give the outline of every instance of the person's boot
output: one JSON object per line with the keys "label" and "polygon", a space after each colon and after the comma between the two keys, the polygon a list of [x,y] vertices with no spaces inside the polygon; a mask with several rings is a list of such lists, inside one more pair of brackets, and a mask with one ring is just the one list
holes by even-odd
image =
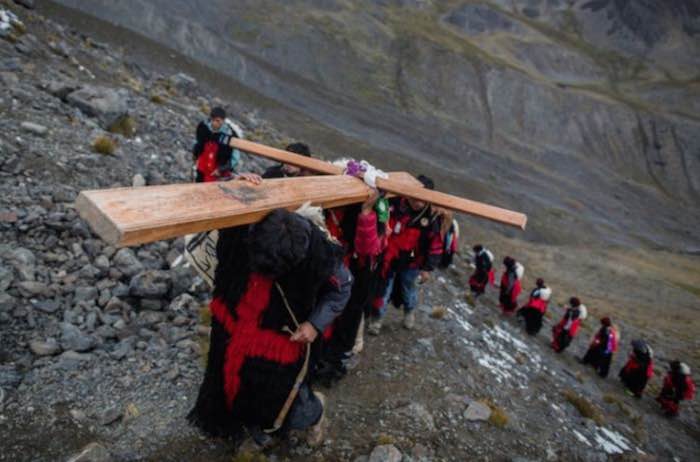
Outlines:
{"label": "person's boot", "polygon": [[415,327],[415,311],[411,311],[404,314],[404,318],[403,323],[404,328],[411,330]]}
{"label": "person's boot", "polygon": [[370,321],[368,329],[368,333],[375,336],[379,335],[381,330],[382,324],[382,320],[380,319],[372,319],[374,320]]}
{"label": "person's boot", "polygon": [[306,441],[309,446],[313,448],[320,446],[324,439],[324,431],[326,408],[326,400],[325,395],[319,392],[313,392],[317,399],[321,402],[322,408],[322,413],[317,423],[311,427],[307,430]]}

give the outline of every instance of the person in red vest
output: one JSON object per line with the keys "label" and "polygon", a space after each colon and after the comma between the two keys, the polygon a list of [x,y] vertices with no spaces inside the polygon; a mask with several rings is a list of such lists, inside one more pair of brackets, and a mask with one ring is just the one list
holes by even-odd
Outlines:
{"label": "person in red vest", "polygon": [[486,287],[489,283],[493,285],[495,277],[494,273],[493,264],[494,257],[490,250],[486,248],[483,245],[479,244],[473,247],[474,256],[473,258],[476,269],[469,279],[470,293],[468,300],[471,305],[475,305],[478,297],[484,294]]}
{"label": "person in red vest", "polygon": [[[429,278],[429,273],[435,269],[439,263],[443,252],[443,244],[440,231],[441,227],[440,217],[432,209],[428,203],[414,199],[397,197],[390,200],[390,214],[388,230],[389,236],[381,272],[383,295],[378,310],[374,311],[368,330],[371,335],[379,335],[387,304],[391,301],[394,306],[404,308],[403,326],[407,329],[413,329],[415,325],[415,309],[418,303],[418,291],[416,284],[419,278],[424,281]],[[433,180],[421,174],[418,178],[427,189],[434,189]]]}
{"label": "person in red vest", "polygon": [[202,182],[225,181],[233,179],[240,179],[250,181],[256,184],[260,183],[261,178],[257,174],[247,173],[236,173],[236,169],[240,161],[240,153],[230,146],[231,139],[240,137],[235,128],[226,120],[226,111],[220,107],[215,107],[211,110],[209,119],[198,124],[196,131],[196,142],[193,148],[193,155],[196,162],[196,182]]}
{"label": "person in red vest", "polygon": [[552,331],[553,337],[551,345],[555,352],[560,353],[566,349],[570,344],[572,340],[577,334],[581,323],[587,316],[587,309],[577,297],[571,297],[569,301],[569,305],[566,309],[565,314],[558,324],[552,327]]}
{"label": "person in red vest", "polygon": [[536,282],[536,287],[532,291],[529,300],[518,312],[518,317],[525,323],[526,332],[530,335],[536,335],[540,330],[542,326],[542,318],[547,309],[549,301],[551,297],[551,289],[546,286],[543,278],[538,278]]}
{"label": "person in red vest", "polygon": [[608,374],[613,354],[618,350],[619,337],[618,330],[613,326],[610,317],[605,317],[601,319],[601,327],[593,337],[588,349],[582,360],[582,364],[589,364],[594,367],[600,377],[606,378]]}
{"label": "person in red vest", "polygon": [[629,356],[628,360],[619,373],[619,378],[625,386],[627,392],[637,398],[641,398],[644,390],[648,381],[653,375],[653,351],[645,341],[641,340],[634,340],[632,343],[632,351]]}
{"label": "person in red vest", "polygon": [[499,301],[504,314],[512,314],[518,306],[518,297],[522,289],[521,283],[521,279],[524,273],[524,267],[512,257],[506,256],[503,261],[505,268],[501,279]]}
{"label": "person in red vest", "polygon": [[678,416],[680,409],[680,402],[684,400],[690,400],[694,399],[696,387],[691,377],[691,373],[690,368],[686,364],[676,360],[670,363],[670,370],[664,379],[662,389],[659,395],[656,399],[660,404],[666,416],[671,417]]}

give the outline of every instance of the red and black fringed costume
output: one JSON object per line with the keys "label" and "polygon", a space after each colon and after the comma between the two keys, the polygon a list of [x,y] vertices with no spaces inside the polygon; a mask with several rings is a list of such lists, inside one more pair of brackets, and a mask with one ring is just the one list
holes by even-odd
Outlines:
{"label": "red and black fringed costume", "polygon": [[518,312],[518,317],[524,321],[526,332],[530,335],[536,335],[541,329],[543,316],[547,309],[549,301],[551,297],[551,289],[547,287],[542,279],[538,279],[536,288],[532,290],[528,301]]}
{"label": "red and black fringed costume", "polygon": [[316,376],[328,386],[333,380],[341,378],[346,372],[345,364],[351,356],[363,316],[368,317],[372,309],[372,297],[377,291],[383,250],[385,246],[384,225],[378,222],[376,213],[372,211],[365,213],[360,212],[362,208],[358,205],[326,210],[326,225],[331,235],[340,242],[345,251],[344,261],[353,276],[354,281],[349,301],[342,313],[325,334]]}
{"label": "red and black fringed costume", "polygon": [[570,298],[570,307],[566,309],[564,316],[559,323],[552,327],[552,331],[553,337],[551,345],[555,352],[559,353],[563,351],[568,347],[572,340],[577,334],[581,323],[587,314],[587,308],[575,297]]}
{"label": "red and black fringed costume", "polygon": [[[283,210],[276,210],[257,225],[221,230],[217,246],[218,264],[215,277],[214,299],[210,306],[212,316],[210,346],[205,374],[195,406],[187,418],[211,436],[238,437],[245,427],[252,433],[276,429],[275,423],[303,369],[306,356],[306,344],[290,341],[290,333],[296,330],[297,325],[307,320],[319,331],[324,330],[344,307],[350,293],[351,277],[341,264],[342,250],[337,244],[331,243],[319,229],[304,218]],[[323,408],[304,379],[280,430],[299,429],[314,425],[320,418]]]}
{"label": "red and black fringed costume", "polygon": [[695,395],[696,387],[690,375],[690,368],[685,364],[678,361],[672,361],[670,370],[664,379],[662,389],[659,395],[656,399],[660,404],[665,414],[669,417],[673,417],[678,415],[680,410],[680,402],[684,400],[692,400]]}
{"label": "red and black fringed costume", "polygon": [[474,252],[474,263],[476,267],[474,272],[469,279],[469,284],[472,295],[476,298],[484,293],[488,284],[494,284],[495,275],[493,268],[493,255],[489,250],[480,245],[478,245],[473,248]]}
{"label": "red and black fringed costume", "polygon": [[644,390],[648,381],[653,375],[653,366],[652,351],[644,341],[636,340],[632,342],[633,350],[630,354],[628,360],[619,373],[619,377],[627,389],[637,398],[641,398]]}
{"label": "red and black fringed costume", "polygon": [[582,364],[590,364],[596,371],[600,377],[606,378],[608,374],[613,354],[617,351],[619,339],[619,335],[609,318],[606,317],[601,319],[602,326],[599,330],[593,337],[586,353],[582,359]]}
{"label": "red and black fringed costume", "polygon": [[516,309],[518,305],[518,297],[522,289],[521,280],[524,270],[523,266],[510,257],[506,257],[503,262],[505,266],[504,272],[501,278],[499,298],[500,306],[505,314],[512,314]]}
{"label": "red and black fringed costume", "polygon": [[[403,293],[408,289],[399,283],[390,284],[390,280],[396,278],[399,273],[408,270],[432,271],[439,266],[443,251],[443,240],[440,232],[441,224],[441,219],[428,204],[419,210],[414,210],[411,206],[409,200],[404,198],[392,198],[390,202],[389,236],[383,260],[379,290],[384,296],[383,303],[378,307],[382,312],[388,294],[393,305],[398,308],[403,305],[407,311],[415,309],[416,297],[412,294]],[[386,293],[389,285],[393,288],[391,294]],[[414,291],[416,287],[412,286],[408,290]],[[373,314],[380,314],[375,310]]]}

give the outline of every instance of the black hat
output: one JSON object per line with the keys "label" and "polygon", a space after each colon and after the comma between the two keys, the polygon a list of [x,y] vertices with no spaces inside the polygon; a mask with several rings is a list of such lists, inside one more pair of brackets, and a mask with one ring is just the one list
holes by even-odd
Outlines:
{"label": "black hat", "polygon": [[417,178],[423,185],[426,189],[433,190],[435,189],[434,181],[430,178],[425,175],[421,174]]}
{"label": "black hat", "polygon": [[309,146],[303,143],[299,142],[294,143],[290,144],[284,150],[291,152],[308,157],[311,157],[311,154]]}
{"label": "black hat", "polygon": [[212,108],[210,114],[210,118],[221,118],[223,119],[227,117],[226,111],[221,107],[217,106],[217,107]]}
{"label": "black hat", "polygon": [[569,301],[569,302],[572,307],[576,307],[580,306],[581,302],[580,301],[577,297],[571,297]]}

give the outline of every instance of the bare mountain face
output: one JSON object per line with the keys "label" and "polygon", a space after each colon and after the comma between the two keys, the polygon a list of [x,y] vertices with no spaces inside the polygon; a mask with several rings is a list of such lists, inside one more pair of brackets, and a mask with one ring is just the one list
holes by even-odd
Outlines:
{"label": "bare mountain face", "polygon": [[[201,62],[355,140],[360,140],[390,158],[375,161],[390,169],[392,155],[427,163],[436,177],[449,181],[449,189],[529,212],[532,226],[526,237],[536,241],[570,243],[603,242],[696,251],[700,246],[698,236],[700,188],[700,8],[695,0],[512,0],[466,1],[394,0],[370,1],[322,0],[277,2],[268,0],[156,1],[133,0],[129,2],[60,0],[61,4],[81,10],[143,34]],[[352,143],[330,149],[352,155]]]}

